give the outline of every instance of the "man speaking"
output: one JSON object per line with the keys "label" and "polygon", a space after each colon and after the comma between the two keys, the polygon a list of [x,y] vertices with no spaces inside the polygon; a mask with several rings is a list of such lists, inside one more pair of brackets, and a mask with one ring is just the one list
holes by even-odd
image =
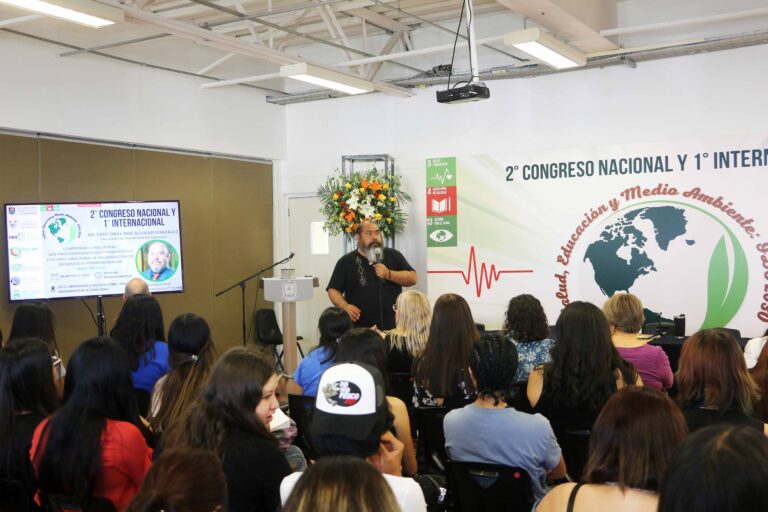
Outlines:
{"label": "man speaking", "polygon": [[404,286],[413,286],[417,281],[417,274],[401,253],[393,249],[383,247],[381,232],[374,221],[365,221],[359,225],[355,237],[357,249],[341,257],[337,262],[326,290],[332,303],[346,311],[357,327],[370,327],[374,325],[383,330],[395,328],[395,313],[393,307]]}

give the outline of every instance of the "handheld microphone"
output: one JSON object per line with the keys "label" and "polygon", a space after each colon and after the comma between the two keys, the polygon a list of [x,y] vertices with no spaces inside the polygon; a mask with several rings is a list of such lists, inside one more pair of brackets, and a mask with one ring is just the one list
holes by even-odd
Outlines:
{"label": "handheld microphone", "polygon": [[[374,259],[374,264],[378,264],[382,262],[383,256],[382,250],[380,247],[376,247],[373,249]],[[380,278],[381,283],[382,282],[386,281],[385,280],[384,278]]]}

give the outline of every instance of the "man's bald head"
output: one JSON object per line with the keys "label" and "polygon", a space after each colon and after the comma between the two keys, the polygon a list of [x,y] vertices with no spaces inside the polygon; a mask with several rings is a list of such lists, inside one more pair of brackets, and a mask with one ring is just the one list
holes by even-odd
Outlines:
{"label": "man's bald head", "polygon": [[151,295],[148,285],[143,279],[136,277],[129,280],[125,287],[125,291],[123,297],[123,303],[129,298],[135,295]]}

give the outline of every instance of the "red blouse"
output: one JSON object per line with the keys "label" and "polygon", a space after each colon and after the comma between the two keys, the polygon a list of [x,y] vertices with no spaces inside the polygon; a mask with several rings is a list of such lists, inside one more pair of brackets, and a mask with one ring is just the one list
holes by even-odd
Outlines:
{"label": "red blouse", "polygon": [[[148,447],[139,429],[131,423],[107,419],[106,425],[101,437],[101,479],[94,487],[93,494],[109,499],[119,511],[127,507],[137,492],[152,462],[152,449]],[[42,433],[48,422],[47,418],[39,424],[34,434],[30,451],[30,457],[34,465],[34,456],[40,446]],[[45,450],[45,441],[43,440],[41,449]],[[35,473],[39,469],[35,466]]]}

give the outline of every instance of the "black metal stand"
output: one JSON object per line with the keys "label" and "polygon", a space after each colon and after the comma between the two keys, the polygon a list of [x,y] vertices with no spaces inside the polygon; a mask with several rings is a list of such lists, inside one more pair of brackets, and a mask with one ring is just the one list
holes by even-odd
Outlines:
{"label": "black metal stand", "polygon": [[105,323],[105,317],[103,305],[102,296],[96,296],[97,314],[97,324],[98,336],[106,336]]}
{"label": "black metal stand", "polygon": [[215,294],[215,298],[237,287],[241,288],[242,323],[242,341],[244,347],[247,343],[246,334],[245,305],[245,297],[246,283],[278,265],[288,262],[294,257],[293,251],[289,256],[268,266],[228,287]]}

